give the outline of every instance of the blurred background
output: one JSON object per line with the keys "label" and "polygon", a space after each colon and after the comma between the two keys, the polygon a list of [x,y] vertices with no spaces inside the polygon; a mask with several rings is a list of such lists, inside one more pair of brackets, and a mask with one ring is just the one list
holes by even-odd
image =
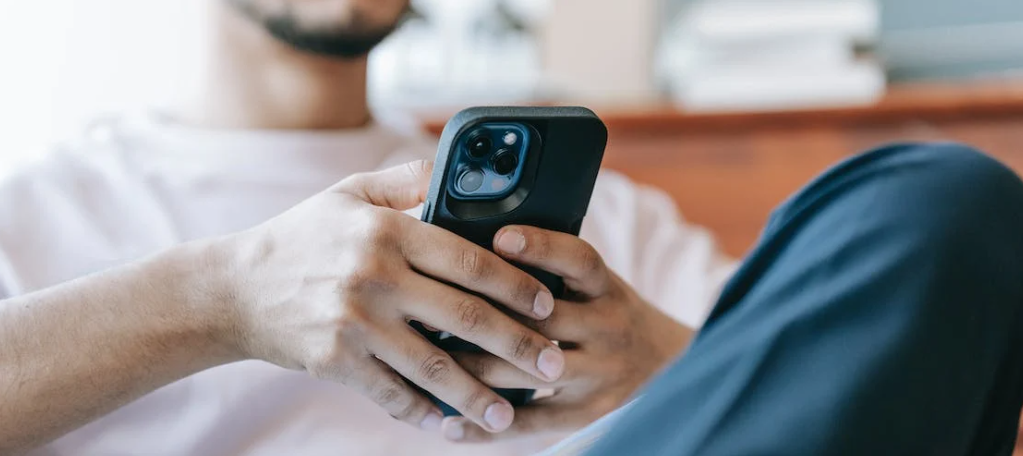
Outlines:
{"label": "blurred background", "polygon": [[[611,127],[606,165],[670,192],[688,218],[714,229],[730,254],[741,255],[754,240],[771,208],[815,174],[846,155],[891,140],[954,140],[973,143],[1022,170],[1023,82],[1023,1],[1002,0],[414,0],[414,11],[400,30],[371,55],[371,98],[376,107],[410,113],[431,131],[438,132],[450,114],[465,106],[487,104],[581,104],[594,108]],[[0,4],[0,139],[0,171],[38,154],[100,115],[169,105],[188,81],[181,70],[200,39],[204,0],[35,0]]]}
{"label": "blurred background", "polygon": [[[409,113],[436,134],[450,115],[463,106],[489,104],[581,104],[594,108],[611,128],[605,165],[670,193],[690,221],[710,227],[730,254],[741,256],[755,240],[772,207],[824,168],[858,151],[891,141],[948,140],[971,143],[1023,171],[1023,3],[1019,0],[416,0],[408,21],[371,58],[371,95],[374,106]],[[100,115],[169,105],[188,80],[180,70],[200,40],[203,0],[37,0],[0,2],[0,173],[17,162],[33,158]]]}

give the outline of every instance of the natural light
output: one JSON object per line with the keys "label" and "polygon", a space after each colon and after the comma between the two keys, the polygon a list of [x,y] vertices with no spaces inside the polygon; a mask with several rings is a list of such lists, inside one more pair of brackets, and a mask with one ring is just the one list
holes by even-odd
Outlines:
{"label": "natural light", "polygon": [[[0,53],[5,59],[0,83],[0,137],[5,138],[0,153],[0,175],[13,164],[38,155],[56,141],[73,135],[91,120],[98,117],[172,105],[188,83],[185,67],[202,62],[194,57],[202,50],[204,10],[209,0],[38,0],[30,2],[4,2],[0,8]],[[386,104],[394,103],[428,105],[442,101],[459,103],[468,97],[479,103],[498,103],[531,91],[538,71],[537,51],[523,40],[504,41],[498,52],[491,41],[484,49],[475,40],[464,37],[452,23],[464,24],[494,5],[495,0],[417,0],[415,6],[432,14],[433,22],[426,28],[410,24],[374,53],[370,95]],[[535,21],[544,11],[545,0],[517,0],[503,4],[514,6],[522,17]],[[484,71],[500,64],[501,71]],[[415,81],[400,78],[414,73]],[[454,58],[455,53],[469,58]]]}
{"label": "natural light", "polygon": [[0,94],[0,137],[5,138],[0,154],[0,170],[17,161],[37,155],[56,139],[71,134],[93,116],[167,103],[167,96],[183,82],[177,68],[201,28],[194,18],[202,2],[198,0],[165,1],[161,0],[37,0],[30,2],[5,2],[0,8],[0,55],[5,56]]}

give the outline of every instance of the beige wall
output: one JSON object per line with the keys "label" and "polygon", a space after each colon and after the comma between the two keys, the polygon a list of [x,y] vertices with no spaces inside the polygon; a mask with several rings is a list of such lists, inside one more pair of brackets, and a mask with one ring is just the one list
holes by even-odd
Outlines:
{"label": "beige wall", "polygon": [[558,90],[568,90],[570,97],[590,101],[637,102],[655,95],[652,59],[659,22],[659,0],[554,0],[552,13],[543,31],[541,41],[545,69]]}

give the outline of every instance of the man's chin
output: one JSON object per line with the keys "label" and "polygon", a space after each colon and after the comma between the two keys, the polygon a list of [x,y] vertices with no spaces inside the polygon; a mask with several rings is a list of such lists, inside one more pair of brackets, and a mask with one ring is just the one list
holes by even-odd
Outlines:
{"label": "man's chin", "polygon": [[288,7],[279,10],[267,11],[260,8],[257,3],[244,0],[232,0],[228,2],[248,20],[256,23],[276,39],[300,51],[328,57],[348,59],[360,58],[365,56],[396,29],[401,21],[400,17],[390,24],[371,25],[367,17],[362,17],[356,12],[342,24],[331,25],[321,24],[314,26],[303,20]]}
{"label": "man's chin", "polygon": [[300,51],[327,57],[346,59],[354,59],[364,57],[393,31],[393,27],[375,32],[369,31],[356,34],[329,32],[311,32],[298,29],[291,24],[282,21],[270,20],[263,24],[265,29],[275,38]]}

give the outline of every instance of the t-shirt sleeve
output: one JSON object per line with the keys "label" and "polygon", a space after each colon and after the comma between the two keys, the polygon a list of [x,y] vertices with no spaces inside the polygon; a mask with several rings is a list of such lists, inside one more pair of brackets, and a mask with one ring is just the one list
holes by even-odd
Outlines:
{"label": "t-shirt sleeve", "polygon": [[601,253],[610,267],[634,287],[646,299],[677,320],[694,328],[700,327],[716,301],[724,284],[736,269],[736,262],[723,253],[709,231],[685,222],[672,199],[660,190],[637,185],[617,173],[605,172],[601,177],[595,190],[588,217],[588,229],[582,233]]}

